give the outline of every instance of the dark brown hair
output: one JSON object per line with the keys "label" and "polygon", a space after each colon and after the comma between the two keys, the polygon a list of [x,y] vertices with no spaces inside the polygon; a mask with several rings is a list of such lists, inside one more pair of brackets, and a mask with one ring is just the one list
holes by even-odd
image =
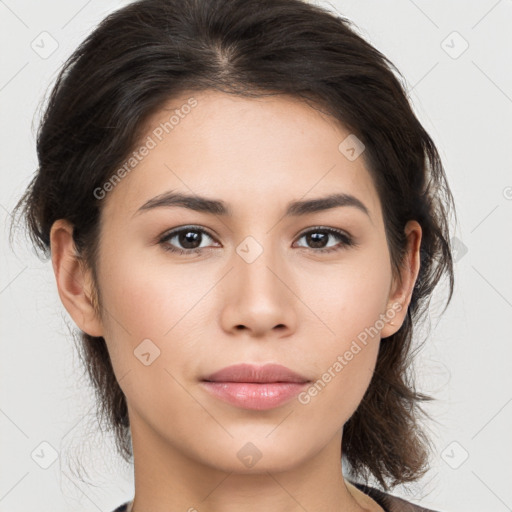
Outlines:
{"label": "dark brown hair", "polygon": [[[402,75],[386,57],[356,33],[348,19],[302,0],[140,0],[107,16],[65,63],[51,92],[37,135],[38,170],[14,211],[23,214],[32,242],[49,256],[51,226],[58,218],[68,219],[74,226],[73,237],[79,254],[94,273],[99,238],[101,202],[92,192],[108,180],[142,137],[147,120],[169,100],[186,91],[216,90],[246,97],[285,94],[297,97],[339,121],[365,144],[364,158],[379,193],[394,276],[398,276],[406,249],[405,222],[414,218],[422,226],[421,266],[404,323],[394,335],[381,342],[374,376],[358,408],[343,428],[343,454],[354,477],[367,481],[371,473],[386,490],[397,484],[416,480],[428,470],[429,440],[419,422],[420,403],[433,397],[417,392],[411,371],[413,327],[428,308],[432,292],[444,273],[449,277],[448,307],[453,291],[453,262],[450,247],[448,216],[454,205],[439,155],[433,142],[411,109]],[[125,396],[116,380],[104,339],[81,332],[79,349],[97,396],[98,414],[114,432],[119,453],[127,463],[133,457]],[[101,290],[97,289],[98,302],[101,308]]]}

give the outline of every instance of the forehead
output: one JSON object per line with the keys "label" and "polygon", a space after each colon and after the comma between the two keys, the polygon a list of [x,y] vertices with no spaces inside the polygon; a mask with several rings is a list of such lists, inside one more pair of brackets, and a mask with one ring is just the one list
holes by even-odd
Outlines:
{"label": "forehead", "polygon": [[346,153],[347,141],[352,141],[353,134],[335,119],[313,108],[300,99],[284,95],[256,98],[246,98],[209,90],[182,94],[165,103],[146,123],[144,133],[131,156],[125,162],[123,176],[106,196],[105,211],[110,215],[131,215],[147,200],[170,190],[224,199],[236,213],[261,214],[262,200],[268,208],[275,204],[276,212],[292,199],[296,200],[322,196],[336,192],[352,194],[361,199],[368,208],[373,219],[379,216],[379,200],[371,177],[366,167],[364,152],[357,158],[348,158]]}

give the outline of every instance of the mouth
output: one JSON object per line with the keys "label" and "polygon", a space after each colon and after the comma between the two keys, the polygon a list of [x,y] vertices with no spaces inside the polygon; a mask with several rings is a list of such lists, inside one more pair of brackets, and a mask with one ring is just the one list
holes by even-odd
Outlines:
{"label": "mouth", "polygon": [[216,382],[233,382],[256,383],[304,383],[309,382],[309,379],[297,373],[282,365],[269,363],[261,366],[252,364],[247,364],[243,363],[226,367],[204,378],[203,381]]}
{"label": "mouth", "polygon": [[204,388],[215,397],[239,408],[258,410],[263,410],[275,408],[291,400],[311,382],[309,379],[281,365],[271,364],[260,366],[249,364],[241,364],[227,367],[204,378],[201,382]]}

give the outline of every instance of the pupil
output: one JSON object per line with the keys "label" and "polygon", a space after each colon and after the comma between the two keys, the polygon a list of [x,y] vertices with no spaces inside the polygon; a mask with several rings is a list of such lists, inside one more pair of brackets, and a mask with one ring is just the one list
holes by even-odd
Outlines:
{"label": "pupil", "polygon": [[325,246],[325,242],[327,239],[327,234],[323,233],[316,233],[308,235],[311,240],[312,239],[313,248],[321,248]]}
{"label": "pupil", "polygon": [[[180,242],[183,246],[183,247],[191,249],[196,248],[194,245],[195,242],[200,239],[200,235],[197,233],[190,231],[186,231],[188,232],[182,232],[180,235]],[[188,245],[192,244],[192,246]]]}

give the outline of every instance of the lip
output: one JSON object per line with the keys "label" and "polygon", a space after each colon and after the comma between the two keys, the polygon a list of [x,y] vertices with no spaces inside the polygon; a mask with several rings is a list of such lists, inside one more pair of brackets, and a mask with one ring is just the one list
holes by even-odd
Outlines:
{"label": "lip", "polygon": [[281,365],[275,364],[267,364],[260,366],[249,364],[238,364],[227,367],[208,376],[201,381],[204,388],[216,397],[240,408],[258,410],[264,410],[277,407],[287,402],[297,395],[311,380]]}

